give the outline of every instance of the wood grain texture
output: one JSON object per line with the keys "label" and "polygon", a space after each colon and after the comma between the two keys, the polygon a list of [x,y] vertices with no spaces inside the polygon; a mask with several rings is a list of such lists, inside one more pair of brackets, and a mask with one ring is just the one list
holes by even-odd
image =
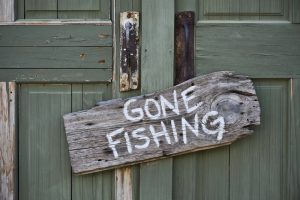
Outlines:
{"label": "wood grain texture", "polygon": [[300,145],[299,147],[300,139],[299,131],[300,127],[300,104],[299,106],[300,98],[300,79],[290,79],[289,82],[289,104],[290,102],[289,111],[289,127],[290,125],[288,140],[288,150],[289,154],[288,155],[287,188],[287,200],[300,199],[300,190],[299,192],[300,184],[300,172],[299,168],[300,164]]}
{"label": "wood grain texture", "polygon": [[[173,98],[173,89],[179,94],[188,89],[191,85],[195,85],[195,90],[189,92],[195,95],[190,104],[195,105],[202,101],[203,104],[189,114],[185,109],[182,96],[177,96],[179,110],[181,114],[177,115],[171,110],[166,110],[166,116],[160,115],[156,120],[146,117],[145,119],[132,122],[127,120],[123,114],[124,103],[129,101],[118,99],[105,102],[100,102],[98,106],[86,111],[71,113],[64,116],[65,127],[69,148],[72,166],[74,173],[86,173],[146,161],[204,149],[212,148],[232,143],[235,140],[252,132],[246,128],[250,125],[259,124],[260,117],[259,105],[250,79],[227,72],[217,72],[192,79],[167,90],[133,98],[136,102],[134,107],[142,107],[148,99],[158,99],[158,96],[162,95],[169,100]],[[149,147],[144,149],[134,149],[131,154],[127,152],[125,139],[121,136],[116,136],[115,140],[120,140],[117,148],[118,156],[110,148],[105,135],[121,128],[130,134],[132,131],[141,127],[145,127],[145,134],[150,138],[150,133],[147,128],[149,125],[154,126],[156,130],[160,130],[161,121],[165,122],[166,130],[171,135],[171,119],[174,120],[179,140],[170,142],[160,138],[160,144],[152,142],[148,143]],[[196,113],[201,117],[211,111],[218,111],[219,115],[224,116],[226,134],[217,140],[215,136],[205,135],[206,131],[204,129],[206,122],[202,120],[202,129],[199,136],[193,134],[185,136],[186,133],[180,127],[181,117],[185,117],[190,124],[199,123],[193,120]],[[140,144],[139,139],[133,137],[130,142],[133,147]],[[151,113],[155,112],[155,107],[149,107]]]}
{"label": "wood grain texture", "polygon": [[29,25],[6,25],[0,26],[0,46],[12,47],[13,46],[20,47],[39,46],[69,46],[67,47],[76,46],[87,46],[91,47],[96,46],[112,46],[112,25],[99,25],[95,24],[91,25],[80,25],[80,27],[77,25],[44,25],[38,24],[40,25],[27,26]]}
{"label": "wood grain texture", "polygon": [[0,199],[7,200],[13,200],[17,199],[17,184],[16,182],[17,178],[16,161],[16,127],[15,129],[16,120],[15,122],[16,117],[15,113],[16,113],[15,97],[16,93],[15,83],[13,82],[5,83],[7,82],[0,82]]}
{"label": "wood grain texture", "polygon": [[195,48],[194,45],[194,32],[195,20],[195,16],[194,12],[190,11],[186,11],[184,12],[180,12],[175,15],[175,74],[176,72],[175,80],[175,84],[177,84],[194,77],[195,76],[194,57]]}
{"label": "wood grain texture", "polygon": [[0,22],[13,22],[15,19],[15,1],[13,0],[0,0]]}
{"label": "wood grain texture", "polygon": [[203,74],[226,69],[257,78],[280,78],[299,77],[300,53],[300,26],[292,24],[198,24],[196,31],[196,58],[197,74]]}
{"label": "wood grain texture", "polygon": [[85,69],[94,69],[98,68],[107,69],[112,69],[112,47],[37,47],[0,47],[0,54],[1,64],[0,68],[11,69],[9,68],[18,69],[25,69],[27,68],[32,69],[36,68],[37,69],[52,69],[50,68],[59,69],[65,69],[69,68],[74,69],[78,68]]}
{"label": "wood grain texture", "polygon": [[63,84],[20,84],[19,113],[19,200],[51,200],[55,199],[60,200],[67,199],[71,199],[71,172],[67,148],[67,145],[62,122],[62,115],[71,111],[71,85]]}

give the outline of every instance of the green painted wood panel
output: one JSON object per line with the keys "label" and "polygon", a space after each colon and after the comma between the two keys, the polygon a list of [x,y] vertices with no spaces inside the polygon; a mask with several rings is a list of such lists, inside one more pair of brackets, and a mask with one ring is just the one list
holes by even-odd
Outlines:
{"label": "green painted wood panel", "polygon": [[255,134],[231,145],[230,152],[230,200],[236,200],[242,199],[246,200],[267,199],[272,199],[276,200],[286,199],[286,193],[287,155],[287,150],[288,126],[288,84],[287,80],[264,79],[266,80],[259,80],[255,82],[257,94],[260,102],[262,112],[261,121],[261,125],[255,130]]}
{"label": "green painted wood panel", "polygon": [[199,152],[197,156],[197,180],[196,184],[197,198],[195,199],[219,200],[228,200],[229,192],[229,147],[216,148],[216,149]]}
{"label": "green painted wood panel", "polygon": [[[142,17],[142,36],[143,34],[141,49],[141,93],[148,93],[157,90],[169,87],[173,85],[173,80],[174,38],[174,11],[175,3],[171,0],[164,0],[166,1],[156,0],[151,1],[145,0],[141,1],[142,9],[141,7]],[[172,167],[173,163],[172,158],[159,161],[157,161],[141,164],[140,171],[140,200],[172,200]]]}
{"label": "green painted wood panel", "polygon": [[287,198],[285,198],[289,200],[300,199],[300,168],[299,170],[300,162],[300,136],[299,132],[300,128],[300,103],[299,105],[300,99],[300,79],[290,79],[289,84],[289,100],[290,104],[289,109],[289,127],[288,144],[287,142],[288,150],[288,163],[287,186]]}
{"label": "green painted wood panel", "polygon": [[19,107],[19,155],[19,200],[54,200],[71,200],[71,172],[66,140],[63,125],[62,115],[71,111],[71,89],[70,85],[30,85],[22,84],[19,89],[20,90]]}
{"label": "green painted wood panel", "polygon": [[[72,200],[95,200],[93,199],[102,200],[100,199],[106,200],[113,199],[114,186],[113,182],[114,178],[114,174],[112,170],[108,171],[100,172],[94,174],[84,175],[80,176],[72,175]],[[72,84],[72,112],[90,108],[95,105],[98,101],[102,100],[106,100],[111,98],[111,87],[104,84]]]}
{"label": "green painted wood panel", "polygon": [[203,74],[216,71],[225,70],[230,70],[257,78],[278,78],[299,77],[300,73],[299,69],[300,63],[300,26],[292,24],[224,24],[201,24],[196,27],[196,56],[197,74]]}
{"label": "green painted wood panel", "polygon": [[0,81],[8,81],[27,82],[25,83],[32,82],[103,82],[110,83],[112,78],[112,69],[56,69],[0,69]]}
{"label": "green painted wood panel", "polygon": [[197,153],[192,153],[184,155],[180,156],[177,156],[173,158],[173,162],[172,195],[172,200],[192,200],[196,199],[198,192],[199,194],[198,188],[198,184],[197,175],[198,171],[197,160]]}
{"label": "green painted wood panel", "polygon": [[289,0],[254,0],[250,1],[244,0],[198,0],[198,11],[199,9],[198,16],[199,20],[289,20]]}
{"label": "green painted wood panel", "polygon": [[65,69],[69,68],[74,69],[78,68],[85,69],[95,69],[99,68],[106,69],[112,69],[112,47],[0,47],[0,56],[1,64],[0,68],[7,68],[5,69],[16,68],[24,69],[28,68],[33,69],[44,69],[42,68],[51,69]]}
{"label": "green painted wood panel", "polygon": [[24,0],[24,8],[25,14],[24,18],[31,19],[40,19],[44,18],[49,19],[53,19],[57,18],[57,0]]}
{"label": "green painted wood panel", "polygon": [[74,46],[86,46],[90,47],[97,46],[112,46],[112,25],[99,25],[93,24],[89,25],[85,25],[53,25],[49,26],[45,25],[33,26],[27,25],[9,26],[0,26],[0,47],[10,47],[15,46],[15,47],[44,46],[65,46],[69,47]]}
{"label": "green painted wood panel", "polygon": [[102,19],[102,20],[106,19],[110,19],[110,7],[111,1],[109,0],[59,0],[58,3],[58,18],[61,19],[98,19],[96,20]]}
{"label": "green painted wood panel", "polygon": [[291,3],[291,19],[293,23],[300,23],[300,0],[292,0]]}
{"label": "green painted wood panel", "polygon": [[110,19],[111,5],[111,0],[89,0],[85,1],[79,0],[42,0],[44,1],[38,0],[18,0],[18,6],[17,13],[18,19],[89,19],[106,20]]}

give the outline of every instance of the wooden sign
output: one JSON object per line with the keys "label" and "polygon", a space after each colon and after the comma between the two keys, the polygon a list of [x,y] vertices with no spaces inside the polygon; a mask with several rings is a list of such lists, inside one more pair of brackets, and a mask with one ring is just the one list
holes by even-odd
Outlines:
{"label": "wooden sign", "polygon": [[171,88],[156,92],[152,94],[135,97],[123,100],[119,99],[101,102],[94,108],[87,110],[68,114],[64,116],[65,127],[72,167],[74,173],[84,174],[157,159],[227,145],[240,138],[251,133],[250,126],[260,124],[260,109],[258,100],[251,80],[245,76],[235,75],[231,72],[217,72],[191,79]]}

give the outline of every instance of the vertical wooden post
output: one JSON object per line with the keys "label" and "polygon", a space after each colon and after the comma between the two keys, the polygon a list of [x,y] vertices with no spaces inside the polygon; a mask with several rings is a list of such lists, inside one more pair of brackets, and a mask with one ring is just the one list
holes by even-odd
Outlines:
{"label": "vertical wooden post", "polygon": [[194,12],[190,11],[185,11],[183,12],[177,13],[175,17],[175,61],[176,71],[175,84],[178,84],[195,76],[194,63],[194,30],[195,16]]}
{"label": "vertical wooden post", "polygon": [[15,0],[0,0],[0,22],[13,22],[15,19]]}
{"label": "vertical wooden post", "polygon": [[[141,62],[141,91],[143,94],[170,87],[174,82],[174,19],[175,1],[171,0],[141,0],[142,8],[142,24]],[[172,193],[173,159],[171,158],[159,161],[149,162],[140,165],[140,200],[172,200]]]}
{"label": "vertical wooden post", "polygon": [[15,85],[12,81],[7,84],[6,82],[0,82],[0,200],[12,200],[16,199],[16,195],[15,171],[16,173],[15,166],[15,161],[16,153],[15,151],[16,147],[15,124]]}

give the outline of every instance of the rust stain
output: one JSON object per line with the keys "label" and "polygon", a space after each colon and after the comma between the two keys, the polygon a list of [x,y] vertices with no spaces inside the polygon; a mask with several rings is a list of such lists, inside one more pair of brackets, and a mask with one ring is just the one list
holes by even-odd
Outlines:
{"label": "rust stain", "polygon": [[81,54],[80,52],[80,59],[83,60],[85,59],[86,55],[86,54],[82,52]]}
{"label": "rust stain", "polygon": [[98,63],[100,64],[104,64],[105,62],[105,60],[103,59],[101,60],[99,60]]}

